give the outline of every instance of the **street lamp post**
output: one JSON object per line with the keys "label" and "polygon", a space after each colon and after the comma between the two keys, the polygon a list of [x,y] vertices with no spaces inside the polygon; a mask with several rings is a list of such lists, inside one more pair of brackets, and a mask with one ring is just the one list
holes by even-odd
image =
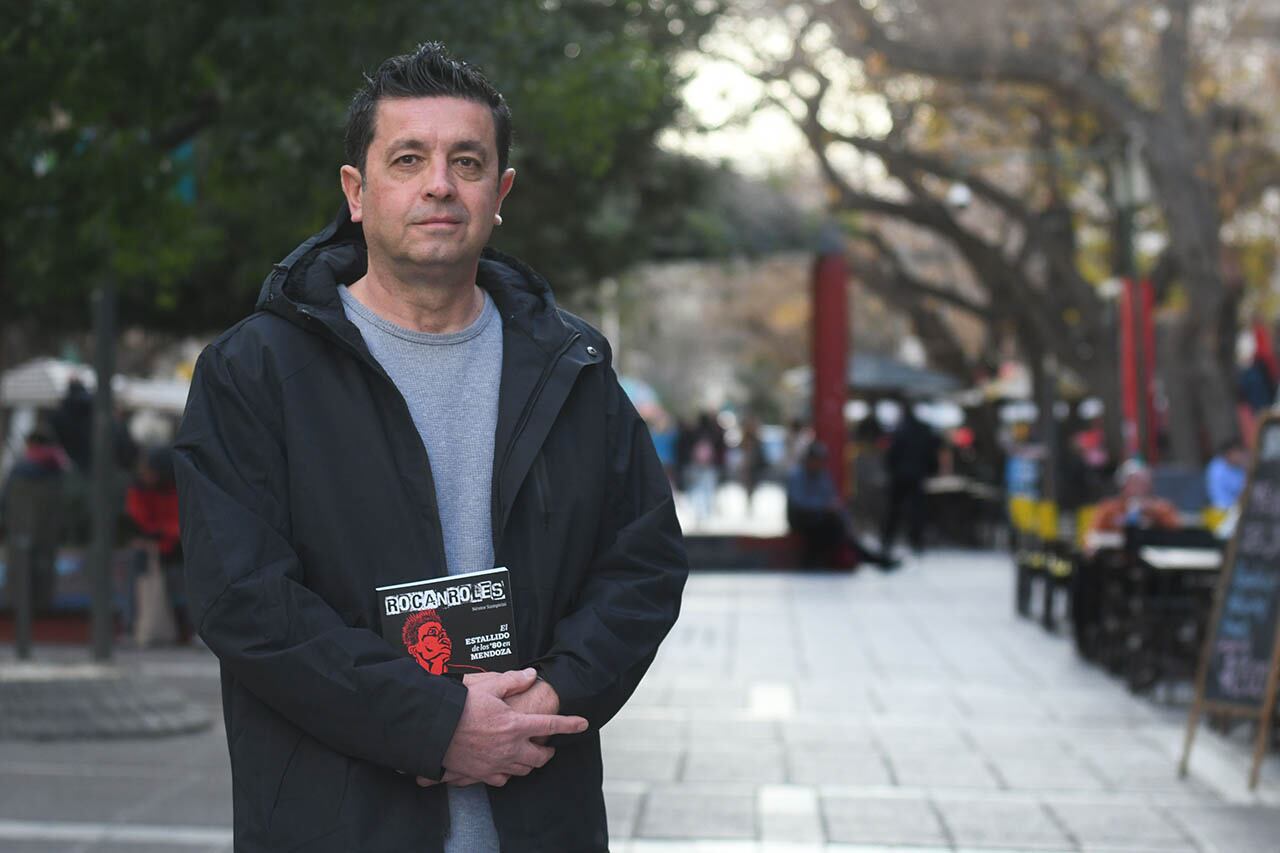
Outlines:
{"label": "street lamp post", "polygon": [[112,658],[113,622],[111,571],[114,535],[118,512],[115,464],[112,380],[115,370],[116,297],[114,283],[108,276],[93,295],[93,311],[95,342],[95,366],[97,381],[94,405],[92,449],[93,476],[91,572],[91,640],[93,660],[103,662]]}

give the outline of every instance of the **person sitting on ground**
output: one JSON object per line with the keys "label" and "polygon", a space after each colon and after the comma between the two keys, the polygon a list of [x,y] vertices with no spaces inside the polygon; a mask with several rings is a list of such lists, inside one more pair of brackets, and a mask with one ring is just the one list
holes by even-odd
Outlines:
{"label": "person sitting on ground", "polygon": [[1117,477],[1120,487],[1119,494],[1098,504],[1092,523],[1092,530],[1098,532],[1119,532],[1131,527],[1173,529],[1180,527],[1180,521],[1177,509],[1168,501],[1154,496],[1152,476],[1148,468],[1140,460],[1130,460],[1120,467]]}
{"label": "person sitting on ground", "polygon": [[1246,484],[1247,451],[1242,441],[1237,438],[1226,443],[1212,459],[1206,469],[1205,476],[1205,484],[1210,503],[1216,510],[1229,511],[1234,507]]}
{"label": "person sitting on ground", "polygon": [[840,544],[849,544],[858,562],[868,561],[885,570],[896,568],[899,563],[885,554],[875,552],[859,543],[851,531],[849,520],[826,465],[827,449],[821,441],[814,441],[808,446],[801,463],[794,467],[787,480],[787,517],[790,530],[801,537],[803,544],[803,563],[808,566],[832,563]]}

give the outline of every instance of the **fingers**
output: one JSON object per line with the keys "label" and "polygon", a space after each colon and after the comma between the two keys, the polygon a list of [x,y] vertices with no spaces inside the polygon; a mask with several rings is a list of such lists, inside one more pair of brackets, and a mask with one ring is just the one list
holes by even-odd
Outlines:
{"label": "fingers", "polygon": [[424,777],[418,776],[416,778],[416,782],[419,787],[428,787],[440,784],[442,780],[434,780]]}
{"label": "fingers", "polygon": [[586,731],[589,725],[585,718],[574,716],[527,714],[521,717],[519,723],[521,730],[527,732],[527,737],[545,737],[562,734],[574,734]]}
{"label": "fingers", "polygon": [[[537,671],[531,668],[509,672],[500,674],[499,678],[493,680],[496,688],[494,695],[501,698],[520,693],[530,688],[536,681]],[[488,679],[482,682],[488,684]]]}
{"label": "fingers", "polygon": [[504,774],[497,774],[484,779],[485,784],[495,787],[502,787],[506,784],[510,777]]}
{"label": "fingers", "polygon": [[463,685],[470,685],[495,678],[501,677],[502,673],[494,672],[481,672],[479,673],[469,673],[463,676]]}
{"label": "fingers", "polygon": [[[544,766],[555,754],[554,748],[528,743],[520,749],[520,753],[515,760],[520,764],[529,766],[529,770]],[[519,775],[527,775],[523,773]]]}

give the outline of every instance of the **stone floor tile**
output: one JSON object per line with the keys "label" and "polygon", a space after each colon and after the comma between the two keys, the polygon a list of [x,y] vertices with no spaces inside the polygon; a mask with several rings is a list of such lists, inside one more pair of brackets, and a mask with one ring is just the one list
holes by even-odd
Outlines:
{"label": "stone floor tile", "polygon": [[1190,846],[1189,836],[1162,811],[1139,803],[1114,804],[1058,802],[1050,801],[1048,807],[1074,838],[1085,847],[1114,847],[1162,850]]}
{"label": "stone floor tile", "polygon": [[755,839],[758,834],[755,796],[749,792],[722,793],[702,788],[694,790],[679,786],[651,788],[642,805],[636,835],[643,838],[704,839]]}
{"label": "stone floor tile", "polygon": [[689,721],[682,716],[641,716],[625,711],[602,729],[601,734],[602,743],[613,744],[626,748],[649,747],[666,744],[679,744],[685,737]]}
{"label": "stone floor tile", "polygon": [[678,749],[634,749],[622,748],[610,745],[603,750],[605,778],[609,780],[656,782],[674,782],[678,777],[683,752]]}
{"label": "stone floor tile", "polygon": [[821,803],[828,841],[855,844],[887,844],[946,845],[949,840],[932,806],[925,799],[856,797],[823,797]]}
{"label": "stone floor tile", "polygon": [[1037,791],[1072,791],[1101,792],[1107,789],[1107,784],[1099,774],[1082,762],[1064,753],[1052,754],[1035,757],[993,757],[988,759],[1005,786],[1014,790]]}
{"label": "stone floor tile", "polygon": [[789,782],[805,785],[834,785],[889,786],[893,781],[887,765],[879,752],[871,747],[864,747],[859,749],[804,747],[796,746],[787,752]]}
{"label": "stone floor tile", "polygon": [[778,721],[753,719],[734,716],[735,717],[695,717],[690,720],[687,731],[687,740],[691,745],[706,746],[717,743],[736,743],[748,741],[755,742],[760,741],[780,743],[782,739]]}
{"label": "stone floor tile", "polygon": [[669,687],[663,699],[663,704],[676,707],[723,710],[728,711],[740,710],[746,708],[747,690],[745,684],[731,685],[691,686],[685,685]]}
{"label": "stone floor tile", "polygon": [[984,759],[976,754],[933,754],[889,755],[889,765],[897,785],[913,788],[967,788],[991,790],[1001,787],[1001,782]]}
{"label": "stone floor tile", "polygon": [[1074,844],[1040,803],[1015,800],[940,800],[937,804],[949,833],[958,847],[993,848],[1009,848],[1033,850],[1053,850],[1072,849]]}
{"label": "stone floor tile", "polygon": [[1186,829],[1189,835],[1208,853],[1273,853],[1280,848],[1280,808],[1259,806],[1225,806],[1207,807],[1185,806],[1169,811],[1170,818]]}
{"label": "stone floor tile", "polygon": [[695,747],[690,748],[685,760],[682,777],[685,782],[721,782],[780,783],[786,780],[785,762],[780,750],[767,748],[761,749],[739,748],[732,750]]}
{"label": "stone floor tile", "polygon": [[1145,756],[1138,758],[1129,758],[1125,756],[1111,756],[1094,752],[1085,758],[1085,763],[1096,769],[1111,787],[1117,790],[1135,793],[1142,792],[1173,793],[1188,792],[1205,792],[1205,786],[1195,778],[1179,778],[1177,771],[1177,760],[1168,756]]}
{"label": "stone floor tile", "polygon": [[788,746],[827,748],[841,749],[868,746],[876,742],[877,737],[874,729],[862,722],[804,719],[784,721],[778,725],[782,739]]}

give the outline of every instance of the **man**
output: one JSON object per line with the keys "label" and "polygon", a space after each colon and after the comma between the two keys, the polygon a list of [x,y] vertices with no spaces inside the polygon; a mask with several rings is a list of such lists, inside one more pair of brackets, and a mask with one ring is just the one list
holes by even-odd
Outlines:
{"label": "man", "polygon": [[896,569],[900,564],[885,553],[875,553],[858,542],[826,464],[828,452],[824,443],[813,440],[804,453],[803,462],[792,470],[788,475],[786,508],[789,529],[800,537],[803,543],[802,563],[807,567],[832,566],[839,563],[839,549],[843,546],[850,548],[855,560],[871,562],[884,570]]}
{"label": "man", "polygon": [[[593,328],[556,307],[547,283],[524,264],[484,248],[516,173],[507,167],[511,115],[501,95],[474,69],[431,43],[382,64],[351,103],[341,183],[346,202],[333,224],[295,249],[266,279],[256,311],[202,353],[177,444],[189,597],[202,638],[221,660],[237,851],[606,851],[599,731],[634,691],[676,617],[688,567],[667,482],[641,420],[616,382],[607,342]],[[515,646],[527,668],[500,674],[432,675],[380,636],[376,587],[495,567],[511,571]]]}
{"label": "man", "polygon": [[1152,478],[1149,470],[1140,460],[1130,460],[1123,464],[1116,475],[1120,485],[1119,494],[1098,504],[1092,520],[1092,529],[1101,532],[1118,532],[1128,527],[1176,529],[1180,526],[1178,511],[1171,503],[1154,495]]}
{"label": "man", "polygon": [[1210,505],[1215,509],[1226,512],[1233,508],[1245,486],[1247,477],[1248,453],[1242,441],[1237,438],[1227,442],[1211,460],[1205,472],[1205,483]]}
{"label": "man", "polygon": [[925,481],[938,472],[939,441],[931,428],[916,417],[911,401],[903,400],[901,404],[902,416],[892,435],[886,458],[886,466],[889,479],[889,500],[881,540],[881,548],[887,555],[892,553],[899,526],[904,514],[907,522],[909,542],[913,551],[918,555],[923,549],[926,510]]}
{"label": "man", "polygon": [[[53,604],[57,582],[55,559],[64,520],[62,504],[65,474],[70,464],[67,456],[44,425],[40,424],[27,434],[22,457],[16,461],[0,488],[0,530],[7,538],[11,565],[14,570],[9,578],[17,580],[17,560],[25,560],[29,596],[34,613],[45,613]],[[16,586],[11,580],[7,592],[12,603]]]}

